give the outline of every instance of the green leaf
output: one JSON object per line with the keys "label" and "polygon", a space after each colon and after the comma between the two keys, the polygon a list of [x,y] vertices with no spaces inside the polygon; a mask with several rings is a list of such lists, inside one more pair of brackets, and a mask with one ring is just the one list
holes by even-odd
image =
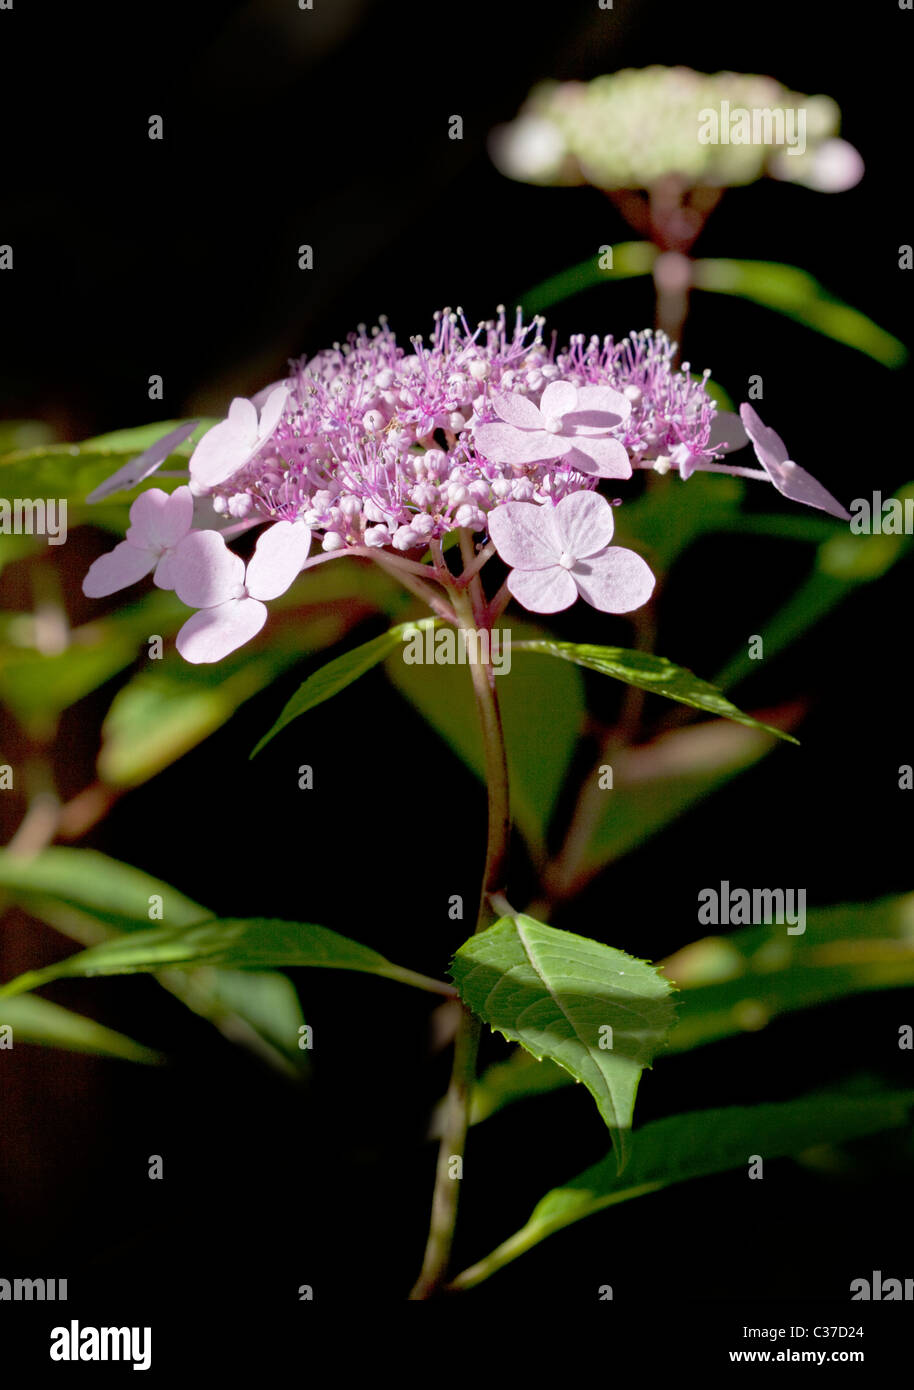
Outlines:
{"label": "green leaf", "polygon": [[315,966],[366,971],[438,993],[450,994],[449,986],[395,965],[375,951],[321,926],[268,919],[216,919],[184,927],[165,927],[133,932],[101,943],[52,966],[22,974],[0,988],[0,998],[20,994],[57,979],[128,974],[211,965],[223,965],[235,968],[264,969],[286,966]]}
{"label": "green leaf", "polygon": [[[779,1016],[878,989],[914,986],[914,893],[867,903],[842,904],[808,910],[805,933],[788,937],[782,927],[759,925],[689,943],[661,964],[663,973],[677,985],[677,1020],[669,1035],[668,1052],[674,1054],[764,1027]],[[527,1054],[518,1050],[510,1058],[489,1068],[475,1083],[470,1123],[478,1123],[514,1101],[568,1085],[568,1074],[547,1061],[537,1066]]]}
{"label": "green leaf", "polygon": [[41,420],[0,420],[0,457],[12,452],[48,446],[56,441],[53,427]]}
{"label": "green leaf", "polygon": [[753,926],[725,936],[709,937],[689,945],[664,962],[664,973],[681,987],[679,1019],[670,1040],[671,1051],[679,1052],[746,1031],[757,1031],[778,1016],[876,989],[897,988],[914,984],[914,894],[870,904],[847,904],[808,912],[805,933],[788,937],[782,926]]}
{"label": "green leaf", "polygon": [[49,655],[32,647],[5,645],[0,649],[0,696],[23,725],[55,717],[65,709],[103,684],[135,661],[142,643],[153,634],[167,636],[174,632],[188,616],[188,609],[170,592],[155,590],[135,603],[74,630],[70,635],[69,645],[62,651]]}
{"label": "green leaf", "polygon": [[406,636],[417,631],[421,632],[440,625],[440,619],[425,618],[396,625],[383,634],[332,660],[310,676],[288,702],[272,727],[253,749],[251,759],[292,721],[334,696],[365,674],[402,646]]}
{"label": "green leaf", "polygon": [[317,617],[304,617],[296,626],[271,635],[267,645],[234,653],[215,666],[191,666],[173,652],[139,672],[115,695],[102,728],[102,744],[98,761],[99,776],[110,786],[134,787],[161,771],[223,725],[244,702],[265,688],[308,653],[339,640],[346,628],[342,613],[330,610]]}
{"label": "green leaf", "polygon": [[794,266],[766,261],[719,259],[699,259],[693,263],[693,285],[696,289],[728,294],[747,299],[784,315],[838,342],[855,349],[888,367],[898,367],[907,360],[907,349],[901,341],[882,329],[864,314],[843,302],[829,292],[810,274]]}
{"label": "green leaf", "polygon": [[521,295],[518,301],[526,316],[538,313],[557,304],[565,302],[573,296],[602,282],[635,277],[650,274],[659,251],[650,241],[621,242],[612,248],[613,269],[603,269],[600,265],[601,257],[592,257],[549,278]]}
{"label": "green leaf", "polygon": [[671,731],[639,747],[618,750],[612,757],[613,787],[603,792],[603,808],[585,847],[580,868],[583,873],[594,872],[640,846],[696,804],[766,757],[776,745],[766,732],[728,722],[716,721]]}
{"label": "green leaf", "polygon": [[[230,1015],[242,1020],[299,1072],[307,1069],[310,1054],[299,1046],[299,1030],[305,1020],[298,994],[292,982],[281,972],[205,967],[195,973]],[[230,1020],[222,1019],[222,1031],[231,1038],[235,1031]]]}
{"label": "green leaf", "polygon": [[495,925],[469,939],[456,953],[451,972],[465,1004],[490,1026],[540,1059],[549,1057],[588,1087],[611,1134],[620,1171],[626,1161],[634,1102],[641,1074],[664,1043],[674,1016],[669,983],[652,966],[601,943],[550,927],[522,914],[500,919]]}
{"label": "green leaf", "polygon": [[538,1203],[525,1226],[483,1260],[458,1276],[449,1287],[459,1290],[475,1286],[550,1235],[579,1220],[617,1204],[689,1180],[744,1167],[749,1155],[757,1153],[768,1161],[827,1144],[842,1144],[905,1125],[914,1096],[911,1091],[892,1091],[860,1099],[836,1093],[818,1093],[783,1102],[691,1112],[656,1121],[637,1130],[634,1157],[621,1177],[610,1156],[548,1194]]}
{"label": "green leaf", "polygon": [[42,998],[27,995],[5,1001],[0,1007],[0,1025],[12,1026],[14,1046],[22,1042],[56,1047],[71,1051],[111,1057],[143,1064],[155,1064],[164,1060],[160,1054],[115,1031]]}
{"label": "green leaf", "polygon": [[[505,739],[514,820],[533,850],[543,852],[549,820],[586,717],[583,681],[577,670],[563,663],[543,663],[522,652],[515,661],[518,635],[539,635],[543,629],[512,621],[511,672],[496,679]],[[484,755],[469,670],[459,665],[408,664],[394,655],[387,661],[386,673],[397,689],[481,781],[485,777]]]}
{"label": "green leaf", "polygon": [[[161,902],[162,922],[175,928],[211,919],[211,912],[160,880],[93,850],[54,846],[29,859],[0,852],[0,886],[33,915],[84,946],[108,940],[114,932],[148,931],[151,898]],[[283,975],[265,972],[256,976],[214,967],[196,970],[162,972],[157,982],[196,1014],[211,1023],[231,1041],[245,1045],[285,1073],[300,1073],[307,1059],[298,1047],[298,1026],[304,1021],[295,989]]]}
{"label": "green leaf", "polygon": [[[0,454],[0,491],[7,497],[50,497],[68,500],[68,527],[85,522],[112,524],[116,519],[122,526],[130,501],[147,486],[161,486],[167,491],[180,484],[180,479],[161,478],[157,475],[117,500],[87,506],[84,499],[91,491],[123,465],[179,425],[181,421],[165,421],[146,426],[118,431],[74,444],[57,443],[9,450]],[[162,465],[165,470],[185,467],[197,441],[216,421],[209,419],[201,421],[191,437],[179,446]]]}
{"label": "green leaf", "polygon": [[766,732],[793,744],[798,742],[792,735],[756,720],[738,709],[714,686],[664,658],[640,651],[550,640],[538,640],[513,644],[515,649],[541,652],[605,674],[647,691]]}
{"label": "green leaf", "polygon": [[53,846],[30,859],[0,851],[0,886],[12,892],[27,906],[32,896],[50,897],[89,913],[121,931],[149,927],[150,899],[161,899],[162,925],[170,927],[189,925],[212,916],[209,911],[157,878],[94,850]]}

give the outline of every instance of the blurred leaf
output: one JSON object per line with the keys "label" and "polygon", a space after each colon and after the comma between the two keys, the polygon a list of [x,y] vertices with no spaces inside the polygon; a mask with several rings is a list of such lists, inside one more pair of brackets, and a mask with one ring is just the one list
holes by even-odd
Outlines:
{"label": "blurred leaf", "polygon": [[594,256],[549,278],[523,294],[517,301],[527,317],[570,299],[575,295],[602,282],[650,274],[659,251],[650,241],[622,242],[612,247],[613,269],[600,268],[600,257]]}
{"label": "blurred leaf", "polygon": [[[731,1036],[761,1029],[778,1016],[876,989],[901,988],[914,984],[914,893],[861,904],[844,904],[808,910],[805,935],[790,936],[775,926],[752,926],[724,936],[707,937],[687,945],[660,965],[664,973],[677,984],[677,1021],[669,1037],[668,1053],[675,1054]],[[537,1066],[528,1055],[518,1050],[507,1060],[487,1069],[474,1089],[470,1123],[478,1123],[511,1102],[568,1084],[567,1074],[547,1061]]]}
{"label": "blurred leaf", "polygon": [[417,631],[424,632],[441,624],[437,618],[424,618],[394,626],[386,632],[328,662],[310,675],[288,702],[272,727],[257,744],[251,754],[252,758],[280,732],[297,718],[339,693],[403,646],[405,637]]}
{"label": "blurred leaf", "polygon": [[734,1169],[745,1169],[749,1155],[760,1154],[766,1161],[797,1154],[816,1146],[844,1143],[907,1124],[914,1091],[888,1091],[861,1099],[834,1093],[807,1095],[792,1101],[691,1112],[656,1121],[636,1131],[634,1155],[622,1177],[617,1172],[611,1155],[560,1187],[553,1189],[538,1203],[526,1225],[484,1259],[453,1280],[451,1288],[469,1288],[481,1282],[550,1235],[579,1220],[619,1203],[657,1191],[673,1184]]}
{"label": "blurred leaf", "polygon": [[29,859],[0,850],[0,884],[27,905],[32,895],[48,896],[88,912],[101,921],[121,931],[149,927],[150,898],[161,898],[163,925],[178,927],[201,921],[211,915],[207,909],[194,902],[169,885],[138,869],[90,849],[53,846]]}
{"label": "blurred leaf", "polygon": [[123,1035],[49,1001],[35,996],[27,995],[5,1001],[0,1008],[0,1025],[12,1025],[14,1046],[22,1042],[56,1047],[70,1051],[112,1057],[143,1064],[154,1064],[163,1061],[161,1055]]}
{"label": "blurred leaf", "polygon": [[503,918],[462,945],[455,955],[451,973],[465,1004],[493,1028],[540,1060],[547,1056],[588,1087],[612,1136],[615,1162],[621,1171],[629,1154],[632,1117],[641,1072],[664,1044],[674,1016],[670,985],[653,966],[599,942],[547,926],[530,917],[520,914]]}
{"label": "blurred leaf", "polygon": [[548,640],[513,643],[514,650],[534,651],[559,658],[612,677],[646,691],[772,734],[785,741],[796,744],[797,740],[790,734],[763,723],[742,712],[721,694],[719,689],[666,659],[640,651]]}
{"label": "blurred leaf", "polygon": [[328,646],[341,638],[347,626],[342,612],[330,610],[316,616],[304,616],[297,626],[270,637],[269,644],[256,650],[248,648],[230,655],[217,665],[190,665],[174,652],[133,676],[114,698],[104,722],[98,764],[99,776],[109,785],[117,787],[136,786],[161,771],[223,725],[243,702],[265,688],[309,652]]}
{"label": "blurred leaf", "polygon": [[[130,457],[143,453],[148,447],[185,422],[178,419],[121,429],[90,438],[79,446],[84,452],[118,452]],[[189,438],[177,447],[161,467],[169,467],[171,460],[189,460],[198,440],[219,421],[214,417],[202,419]]]}
{"label": "blurred leaf", "polygon": [[[299,1046],[299,1029],[306,1023],[297,992],[291,981],[282,973],[275,971],[251,971],[203,967],[193,975],[201,979],[226,1010],[242,1019],[284,1057],[295,1064],[298,1071],[306,1069],[309,1058],[308,1052]],[[223,1031],[232,1036],[232,1029],[223,1022]]]}
{"label": "blurred leaf", "polygon": [[[92,490],[157,439],[176,427],[181,421],[163,421],[151,425],[118,431],[79,443],[40,444],[33,447],[0,448],[0,491],[5,497],[67,499],[67,529],[89,522],[122,531],[126,529],[129,506],[140,491],[150,486],[159,486],[168,491],[179,485],[181,480],[153,475],[137,488],[99,504],[87,505],[85,499]],[[216,421],[203,420],[188,440],[177,448],[162,465],[163,470],[185,469],[197,441]],[[39,537],[36,543],[43,546],[47,543]]]}
{"label": "blurred leaf", "polygon": [[[348,624],[375,608],[394,613],[404,607],[403,591],[375,566],[339,562],[302,575],[292,589],[271,604],[271,623],[252,645],[217,665],[193,667],[172,655],[148,663],[116,701],[117,708],[106,730],[117,745],[102,751],[117,785],[134,784],[157,770],[156,759],[177,756],[221,724],[238,705],[293,664],[296,657],[339,638]],[[153,635],[171,638],[191,612],[172,592],[154,588],[138,600],[72,630],[66,649],[50,655],[24,643],[31,639],[32,619],[29,614],[14,614],[5,628],[0,627],[0,696],[24,725],[48,720],[147,654],[146,642]],[[144,740],[146,748],[125,743],[131,737]]]}
{"label": "blurred leaf", "polygon": [[875,989],[896,988],[914,984],[914,893],[869,904],[848,904],[807,912],[805,934],[790,936],[775,925],[750,927],[725,936],[709,937],[689,945],[663,963],[664,973],[682,988],[680,1017],[671,1039],[671,1051],[681,1051],[745,1031],[761,1029],[774,1017]]}
{"label": "blurred leaf", "polygon": [[[92,850],[53,846],[30,860],[0,851],[0,887],[37,918],[85,945],[107,941],[113,932],[149,930],[151,900],[161,900],[162,922],[175,928],[211,918],[211,912],[153,876]],[[162,971],[158,982],[196,1014],[213,1024],[230,1040],[247,1046],[276,1066],[278,1056],[286,1072],[302,1070],[308,1059],[298,1047],[298,1027],[304,1021],[295,989],[284,976],[266,972],[249,976],[216,967],[189,971]]]}
{"label": "blurred leaf", "polygon": [[907,349],[902,342],[879,327],[865,315],[832,295],[810,274],[794,266],[766,261],[719,259],[699,259],[693,263],[693,285],[698,289],[734,295],[749,300],[780,313],[838,342],[855,349],[888,367],[898,367],[907,360]]}
{"label": "blurred leaf", "polygon": [[669,732],[643,746],[618,750],[612,756],[613,786],[604,792],[604,808],[586,848],[582,865],[583,872],[612,862],[645,842],[684,813],[689,808],[765,757],[777,745],[768,733],[729,722],[717,721]]}
{"label": "blurred leaf", "polygon": [[44,538],[21,534],[2,534],[0,538],[0,571],[8,565],[35,553],[46,544]]}
{"label": "blurred leaf", "polygon": [[[513,817],[532,848],[542,851],[551,814],[562,785],[585,718],[583,682],[578,672],[563,663],[543,663],[517,651],[516,636],[538,636],[542,630],[520,622],[511,622],[511,672],[496,680],[506,745]],[[480,779],[484,779],[484,759],[469,669],[459,665],[408,665],[399,657],[390,658],[385,669],[396,688],[413,705],[450,748]]]}
{"label": "blurred leaf", "polygon": [[437,993],[451,993],[445,984],[393,964],[378,953],[328,929],[313,924],[264,919],[215,919],[189,926],[139,930],[105,941],[54,965],[20,975],[0,988],[0,998],[17,995],[58,979],[144,973],[214,964],[249,969],[301,966],[315,966],[366,971]]}
{"label": "blurred leaf", "polygon": [[53,717],[103,684],[135,661],[144,643],[151,635],[171,636],[187,618],[188,610],[174,593],[156,589],[137,602],[86,624],[70,632],[70,644],[62,651],[48,654],[31,647],[7,645],[0,648],[0,697],[23,725]]}
{"label": "blurred leaf", "polygon": [[[777,654],[808,631],[860,585],[881,578],[900,560],[911,553],[914,541],[910,535],[857,535],[843,531],[828,538],[818,549],[813,573],[763,627],[766,659]],[[748,647],[744,644],[716,677],[716,684],[724,688],[734,685],[754,671],[758,663],[748,657]],[[895,494],[902,502],[914,496],[914,483],[908,483]]]}
{"label": "blurred leaf", "polygon": [[12,452],[37,448],[41,447],[45,448],[56,440],[54,429],[44,421],[36,420],[1,420],[0,425],[0,457]]}

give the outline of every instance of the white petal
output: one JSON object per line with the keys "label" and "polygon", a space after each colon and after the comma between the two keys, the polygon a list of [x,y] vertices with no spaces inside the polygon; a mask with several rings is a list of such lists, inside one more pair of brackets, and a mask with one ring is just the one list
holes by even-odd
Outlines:
{"label": "white petal", "polygon": [[614,533],[614,516],[611,504],[596,492],[581,491],[567,495],[556,506],[553,513],[553,522],[561,552],[566,552],[576,557],[584,557],[592,555],[608,546]]}
{"label": "white petal", "polygon": [[273,599],[286,591],[300,572],[308,556],[311,540],[311,528],[300,522],[280,521],[270,526],[260,537],[247,568],[245,583],[249,593],[255,598],[264,600]]}
{"label": "white petal", "polygon": [[257,437],[260,444],[264,443],[273,434],[279,423],[289,394],[289,389],[284,385],[278,385],[268,396],[263,405]]}
{"label": "white petal", "polygon": [[569,571],[556,564],[549,568],[532,571],[513,569],[507,579],[507,588],[519,602],[530,611],[546,613],[561,611],[576,601],[577,589]]}
{"label": "white petal", "polygon": [[183,603],[195,608],[206,608],[221,604],[234,597],[234,591],[244,584],[244,564],[240,557],[228,549],[222,535],[213,531],[191,532],[175,549],[168,570],[168,578]]}
{"label": "white petal", "polygon": [[204,664],[218,661],[254,637],[262,629],[268,614],[266,606],[251,597],[229,601],[196,613],[181,627],[176,640],[177,649],[184,659],[194,664]]}

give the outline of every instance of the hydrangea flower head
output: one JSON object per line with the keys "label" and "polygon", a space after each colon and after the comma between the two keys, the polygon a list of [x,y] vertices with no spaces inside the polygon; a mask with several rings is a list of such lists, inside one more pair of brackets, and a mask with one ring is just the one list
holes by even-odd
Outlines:
{"label": "hydrangea flower head", "polygon": [[[99,598],[151,574],[197,612],[181,629],[177,647],[191,661],[215,661],[260,631],[266,618],[265,602],[286,590],[308,561],[309,546],[316,538],[328,559],[354,552],[415,569],[431,548],[456,531],[487,534],[512,569],[508,591],[533,612],[559,611],[580,596],[604,612],[627,612],[645,602],[654,582],[646,565],[632,552],[611,547],[612,511],[596,490],[602,478],[628,479],[636,468],[681,475],[706,468],[766,479],[792,499],[846,516],[831,496],[788,458],[782,442],[745,406],[742,419],[719,414],[702,375],[674,366],[674,346],[662,333],[640,332],[623,339],[574,336],[565,348],[543,342],[543,320],[524,325],[520,312],[511,328],[501,308],[496,319],[470,327],[460,311],[437,314],[429,342],[417,336],[406,350],[383,321],[370,335],[363,325],[342,344],[291,363],[288,377],[230,405],[227,418],[204,435],[190,461],[190,483],[170,495],[153,488],[134,501],[126,540],[93,564],[84,582],[85,593]],[[225,541],[258,525],[264,528],[247,569]],[[752,434],[762,470],[731,466],[728,453],[747,443]]]}

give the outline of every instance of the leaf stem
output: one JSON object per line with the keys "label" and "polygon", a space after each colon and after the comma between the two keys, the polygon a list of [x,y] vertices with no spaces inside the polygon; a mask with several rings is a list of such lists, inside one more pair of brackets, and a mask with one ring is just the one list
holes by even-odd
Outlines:
{"label": "leaf stem", "polygon": [[[451,1257],[459,1198],[459,1186],[475,1075],[481,1021],[464,1007],[456,1033],[452,1074],[446,1098],[428,1238],[421,1273],[410,1295],[411,1300],[428,1300],[440,1290],[446,1278]],[[488,827],[486,855],[475,932],[485,930],[496,918],[489,896],[501,894],[507,859],[510,828],[507,763],[493,667],[489,661],[472,660],[470,666],[483,740],[488,800]],[[452,589],[452,601],[461,629],[472,629],[478,620],[489,628],[481,591],[473,594],[474,587],[479,587],[477,574],[466,590]],[[470,652],[480,658],[482,644],[470,644]]]}

